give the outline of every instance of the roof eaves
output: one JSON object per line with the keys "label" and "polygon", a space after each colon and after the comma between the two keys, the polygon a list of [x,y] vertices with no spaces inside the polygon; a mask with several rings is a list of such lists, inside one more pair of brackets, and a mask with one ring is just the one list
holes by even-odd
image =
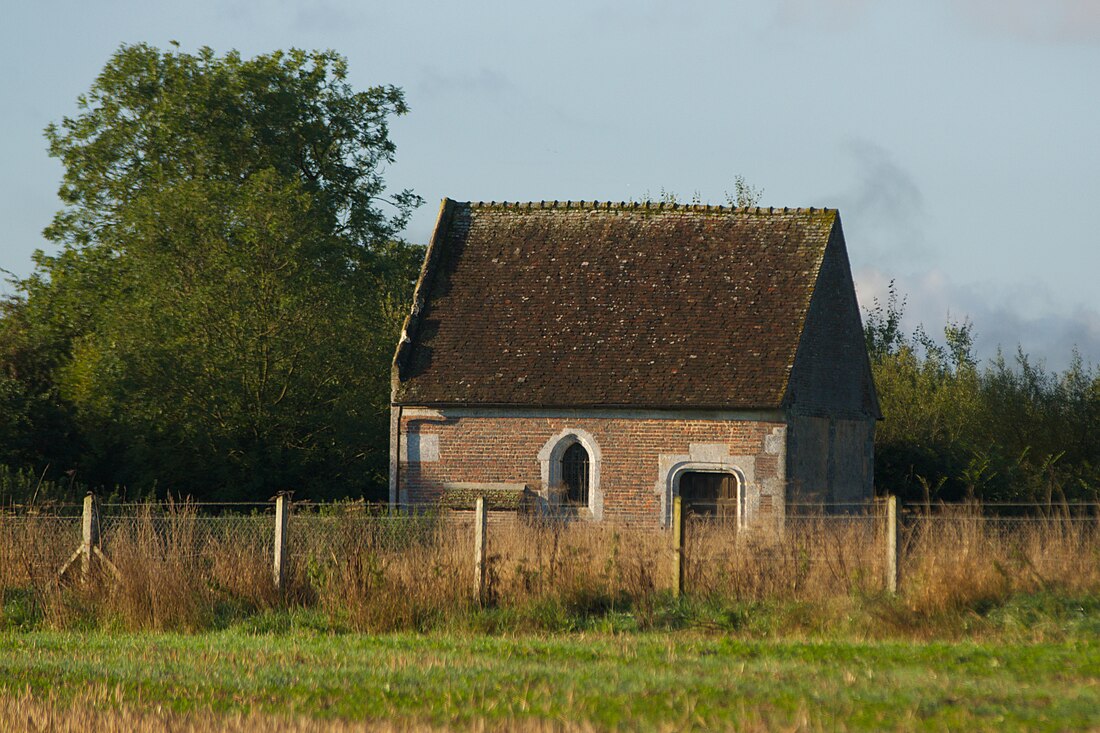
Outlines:
{"label": "roof eaves", "polygon": [[700,404],[635,402],[629,403],[553,403],[531,402],[487,402],[452,400],[439,401],[393,398],[390,406],[408,408],[416,407],[432,409],[455,408],[529,409],[608,410],[661,410],[684,411],[750,411],[782,413],[783,407],[777,403],[757,405],[716,403]]}

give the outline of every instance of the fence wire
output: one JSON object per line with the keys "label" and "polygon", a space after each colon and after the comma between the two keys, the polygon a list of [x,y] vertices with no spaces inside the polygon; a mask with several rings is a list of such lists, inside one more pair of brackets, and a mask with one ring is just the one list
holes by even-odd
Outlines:
{"label": "fence wire", "polygon": [[[747,519],[727,506],[694,504],[685,513],[683,529],[683,581],[685,592],[751,599],[773,597],[821,598],[842,594],[877,592],[886,588],[886,523],[882,505],[789,505],[783,513]],[[356,577],[364,589],[384,586],[394,592],[427,583],[467,588],[473,579],[473,513],[428,507],[385,508],[354,503],[319,506],[303,503],[295,506],[287,526],[286,563],[302,582],[317,583],[336,574]],[[660,529],[563,519],[526,517],[514,511],[490,513],[486,580],[489,597],[529,598],[598,588],[608,597],[639,597],[671,583],[671,533]],[[234,575],[270,578],[275,544],[275,508],[268,504],[103,504],[98,510],[101,549],[125,572],[137,572],[141,561],[165,563],[230,586]],[[1094,557],[1100,542],[1100,514],[1092,507],[1057,512],[1032,506],[1030,515],[1019,512],[992,515],[977,507],[904,507],[898,516],[897,557],[901,580],[964,558],[1007,566],[1013,563],[1040,578],[1056,563],[1072,563],[1075,557]],[[12,507],[0,512],[0,589],[50,580],[82,544],[81,516],[69,506],[34,508]]]}
{"label": "fence wire", "polygon": [[0,582],[5,587],[10,587],[37,584],[49,580],[81,544],[81,516],[56,516],[37,514],[15,515],[0,513]]}
{"label": "fence wire", "polygon": [[141,513],[101,515],[100,526],[101,545],[108,554],[117,554],[131,548],[183,561],[196,561],[221,549],[232,547],[235,552],[252,554],[258,557],[270,557],[273,551],[274,533],[273,516],[260,514],[244,515],[224,514],[209,516],[184,511],[175,513]]}

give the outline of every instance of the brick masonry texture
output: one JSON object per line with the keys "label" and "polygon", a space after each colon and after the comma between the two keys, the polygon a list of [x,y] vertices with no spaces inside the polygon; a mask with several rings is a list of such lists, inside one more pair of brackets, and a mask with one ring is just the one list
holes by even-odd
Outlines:
{"label": "brick masonry texture", "polygon": [[[655,526],[661,521],[661,498],[655,487],[659,477],[658,456],[688,454],[691,444],[725,445],[732,456],[752,456],[755,462],[755,481],[744,489],[747,496],[758,496],[766,481],[782,475],[776,456],[765,451],[765,439],[781,422],[738,420],[717,420],[507,416],[448,416],[445,409],[434,415],[405,415],[401,421],[401,432],[439,435],[439,460],[425,463],[400,462],[400,485],[404,499],[414,503],[435,501],[443,497],[445,484],[452,482],[479,482],[489,484],[522,483],[534,490],[542,488],[538,453],[548,441],[566,429],[587,431],[598,444],[602,458],[600,469],[604,521]],[[782,497],[774,497],[775,504],[782,503]]]}

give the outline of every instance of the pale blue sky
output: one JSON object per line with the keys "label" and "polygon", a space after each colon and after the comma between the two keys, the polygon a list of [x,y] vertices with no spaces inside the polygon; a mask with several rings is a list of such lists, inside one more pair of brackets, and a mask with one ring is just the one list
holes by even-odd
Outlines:
{"label": "pale blue sky", "polygon": [[412,112],[392,125],[399,156],[387,175],[394,187],[411,187],[427,199],[405,234],[413,242],[427,241],[440,199],[629,199],[666,190],[720,204],[739,173],[764,191],[764,205],[840,207],[861,300],[869,303],[894,277],[908,297],[910,319],[937,331],[947,316],[974,320],[982,354],[1017,344],[1059,368],[1075,343],[1089,360],[1100,363],[1100,215],[1100,0],[828,0],[632,2],[475,3],[196,0],[189,2],[7,2],[0,27],[0,98],[5,102],[0,121],[0,268],[27,275],[33,249],[45,246],[40,233],[56,209],[60,166],[46,155],[42,128],[75,112],[75,102],[119,44],[143,41],[163,48],[174,38],[188,51],[203,45],[250,54],[290,47],[333,48],[348,57],[355,86],[389,82],[404,87]]}

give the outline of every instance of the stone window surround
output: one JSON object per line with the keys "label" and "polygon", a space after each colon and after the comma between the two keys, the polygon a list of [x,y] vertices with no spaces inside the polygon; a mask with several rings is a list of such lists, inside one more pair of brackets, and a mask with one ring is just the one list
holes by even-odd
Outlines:
{"label": "stone window surround", "polygon": [[562,479],[562,459],[566,450],[573,445],[579,443],[587,451],[589,458],[589,493],[588,512],[592,520],[601,521],[603,516],[603,494],[600,484],[601,462],[602,455],[599,445],[590,433],[580,428],[567,427],[549,439],[538,453],[538,459],[540,463],[540,473],[543,497],[549,499],[549,489],[560,484]]}

